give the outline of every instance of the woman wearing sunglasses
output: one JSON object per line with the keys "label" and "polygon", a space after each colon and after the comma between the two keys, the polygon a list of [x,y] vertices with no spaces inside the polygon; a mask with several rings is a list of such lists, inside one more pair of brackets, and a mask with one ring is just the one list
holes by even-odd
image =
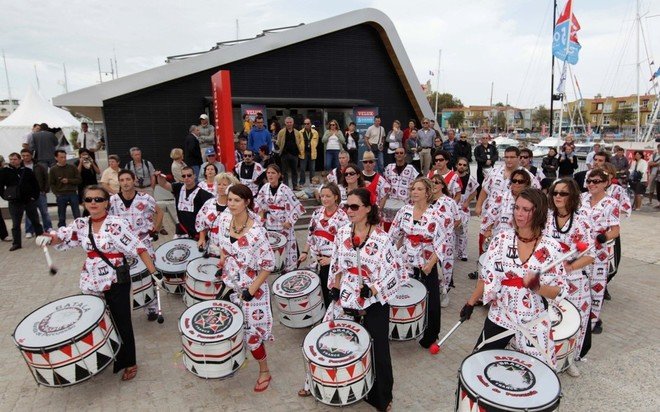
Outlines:
{"label": "woman wearing sunglasses", "polygon": [[530,174],[521,169],[512,171],[509,186],[509,190],[505,190],[500,194],[494,195],[485,211],[481,226],[481,233],[486,239],[491,238],[507,228],[513,227],[513,212],[516,198],[522,190],[531,186],[531,179]]}
{"label": "woman wearing sunglasses", "polygon": [[393,244],[399,246],[399,252],[403,254],[404,262],[408,275],[422,282],[427,289],[428,297],[427,327],[419,343],[423,347],[431,350],[431,354],[437,354],[437,342],[440,329],[440,301],[438,268],[439,256],[443,255],[446,240],[449,236],[448,232],[453,231],[453,227],[446,227],[441,216],[437,213],[437,209],[431,205],[433,194],[433,183],[427,178],[417,178],[411,186],[410,195],[412,204],[404,205],[397,213],[389,231],[390,238]]}
{"label": "woman wearing sunglasses", "polygon": [[285,247],[283,270],[285,272],[291,271],[296,268],[298,257],[298,251],[297,242],[295,237],[294,226],[296,222],[305,212],[304,208],[293,192],[286,184],[282,183],[282,174],[279,166],[272,164],[267,167],[266,171],[266,175],[268,183],[262,186],[258,193],[255,201],[258,213],[264,221],[265,228],[282,234],[287,238],[287,243]]}
{"label": "woman wearing sunglasses", "polygon": [[[597,168],[591,170],[586,181],[588,192],[582,194],[580,212],[590,219],[592,226],[592,238],[601,233],[605,234],[608,241],[612,240],[619,236],[619,203],[606,192],[610,176],[604,169]],[[602,333],[602,322],[600,318],[608,275],[610,254],[614,251],[609,251],[607,246],[596,243],[595,259],[591,269],[590,277],[592,306],[591,311],[592,333],[597,334]]]}
{"label": "woman wearing sunglasses", "polygon": [[135,234],[126,220],[122,218],[108,215],[110,193],[102,186],[88,186],[84,193],[84,206],[89,213],[88,217],[77,218],[67,226],[61,227],[55,232],[38,236],[36,242],[38,246],[57,245],[57,250],[66,250],[81,246],[87,254],[80,276],[80,288],[83,294],[89,294],[103,297],[107,304],[122,342],[114,363],[113,373],[124,370],[121,379],[125,381],[133,379],[137,373],[135,342],[131,318],[132,306],[130,274],[126,271],[121,277],[117,269],[125,264],[127,256],[140,258],[144,263],[156,282],[160,283],[161,279],[145,246]]}
{"label": "woman wearing sunglasses", "polygon": [[[328,282],[332,302],[326,314],[325,321],[337,318],[355,320],[362,323],[373,340],[373,348],[375,381],[365,400],[380,411],[389,410],[392,399],[393,376],[389,346],[389,302],[396,294],[400,287],[408,278],[400,254],[391,242],[387,233],[380,228],[379,211],[372,194],[365,188],[358,188],[349,193],[344,207],[351,223],[339,229],[335,239],[336,248],[331,261],[331,275]],[[358,277],[357,258],[358,252],[360,257],[360,265],[361,281]]]}
{"label": "woman wearing sunglasses", "polygon": [[[554,183],[550,188],[548,193],[549,209],[546,226],[546,233],[559,242],[562,250],[567,251],[574,249],[577,242],[584,242],[590,247],[594,241],[589,218],[580,213],[580,191],[576,182],[571,178],[562,178]],[[569,365],[567,372],[570,376],[577,377],[581,375],[574,362],[585,356],[590,348],[591,342],[591,327],[589,321],[591,306],[590,284],[588,274],[590,267],[594,260],[594,253],[591,251],[576,260],[564,263],[566,274],[565,279],[568,289],[567,300],[574,304],[580,313],[581,320],[580,333],[576,346],[574,359],[569,359]]]}
{"label": "woman wearing sunglasses", "polygon": [[539,189],[527,188],[520,192],[516,199],[513,215],[514,222],[512,228],[507,228],[495,236],[488,247],[486,260],[479,277],[475,290],[460,312],[461,319],[469,319],[476,303],[483,298],[484,305],[492,302],[475,350],[503,349],[511,342],[514,349],[535,357],[554,369],[556,361],[547,304],[561,301],[567,292],[564,265],[558,265],[541,273],[543,266],[558,259],[562,253],[559,243],[543,233],[546,225],[548,208],[547,196]]}
{"label": "woman wearing sunglasses", "polygon": [[343,174],[340,177],[339,183],[338,183],[341,195],[341,204],[345,203],[347,198],[347,194],[356,189],[365,187],[365,183],[362,174],[357,165],[350,163],[345,167]]}
{"label": "woman wearing sunglasses", "polygon": [[[217,219],[219,215],[227,210],[227,203],[228,189],[231,185],[235,185],[240,183],[236,177],[230,173],[225,172],[218,174],[215,178],[215,190],[217,193],[216,197],[210,199],[205,203],[197,214],[195,222],[195,227],[199,234],[198,248],[207,248],[208,253],[212,256],[219,256],[220,252],[218,246],[218,234]],[[255,213],[252,218],[257,217]]]}
{"label": "woman wearing sunglasses", "polygon": [[440,174],[436,171],[431,180],[433,184],[433,193],[431,205],[435,210],[439,217],[438,223],[445,228],[445,241],[439,256],[438,255],[440,267],[442,290],[440,303],[442,307],[447,307],[449,303],[448,291],[453,285],[453,277],[455,234],[455,230],[461,223],[461,215],[460,217],[458,206],[450,196],[448,187],[446,182]]}

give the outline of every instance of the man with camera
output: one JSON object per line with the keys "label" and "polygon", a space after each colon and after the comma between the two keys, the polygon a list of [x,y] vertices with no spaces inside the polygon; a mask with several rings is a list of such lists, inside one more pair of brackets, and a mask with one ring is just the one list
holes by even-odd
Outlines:
{"label": "man with camera", "polygon": [[155,169],[151,162],[142,158],[142,153],[140,147],[132,147],[130,150],[130,155],[132,160],[125,165],[124,169],[133,172],[135,176],[135,187],[138,192],[146,193],[152,196],[154,195],[155,178],[154,175]]}

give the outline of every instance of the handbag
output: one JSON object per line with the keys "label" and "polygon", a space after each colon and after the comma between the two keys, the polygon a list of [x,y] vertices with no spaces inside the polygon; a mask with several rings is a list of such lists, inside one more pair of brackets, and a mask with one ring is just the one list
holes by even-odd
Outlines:
{"label": "handbag", "polygon": [[89,238],[91,245],[93,249],[109,267],[113,268],[115,271],[117,279],[117,284],[124,284],[131,283],[130,268],[125,257],[123,257],[123,264],[117,267],[113,266],[104,253],[99,250],[96,245],[95,242],[92,229],[92,222],[90,217],[89,224]]}

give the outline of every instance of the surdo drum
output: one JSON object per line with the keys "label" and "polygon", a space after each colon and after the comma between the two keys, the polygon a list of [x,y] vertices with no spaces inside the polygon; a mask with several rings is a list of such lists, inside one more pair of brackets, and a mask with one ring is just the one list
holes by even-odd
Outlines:
{"label": "surdo drum", "polygon": [[569,364],[574,354],[579,337],[579,331],[581,323],[581,318],[578,309],[570,302],[564,299],[556,305],[550,305],[549,310],[550,319],[552,324],[552,336],[554,341],[557,366],[556,371],[561,372],[568,368]]}
{"label": "surdo drum", "polygon": [[422,334],[426,328],[427,316],[427,291],[422,283],[414,279],[410,279],[409,283],[402,286],[390,302],[389,327],[389,336],[390,340],[401,340],[401,341],[414,339]]}
{"label": "surdo drum", "polygon": [[198,302],[215,299],[223,284],[221,280],[215,276],[218,270],[218,266],[219,258],[212,257],[208,258],[200,257],[189,262],[186,271],[183,300],[185,304],[189,307]]}
{"label": "surdo drum", "polygon": [[184,311],[179,320],[179,329],[181,333],[184,366],[192,373],[203,378],[221,378],[230,376],[238,370],[245,360],[244,331],[244,314],[238,306],[230,302],[218,300],[210,300],[194,304]]}
{"label": "surdo drum", "polygon": [[130,257],[129,255],[126,259],[130,267],[130,271],[132,286],[133,299],[132,306],[134,310],[141,308],[149,304],[155,297],[155,289],[151,275],[140,258]]}
{"label": "surdo drum", "polygon": [[[313,396],[319,401],[325,404],[335,406],[344,406],[359,401],[367,395],[374,382],[374,373],[372,365],[372,345],[369,333],[360,324],[350,321],[339,320],[332,322],[323,322],[312,329],[305,338],[302,349],[306,372]],[[334,322],[334,328],[329,327]]]}
{"label": "surdo drum", "polygon": [[83,381],[102,371],[114,359],[120,348],[120,340],[103,299],[92,295],[73,295],[47,304],[37,309],[23,319],[16,328],[13,334],[13,338],[34,378],[38,384],[53,387],[62,387],[72,385]]}
{"label": "surdo drum", "polygon": [[559,406],[561,390],[561,386],[558,377],[552,369],[540,360],[519,352],[507,350],[489,350],[471,354],[463,360],[459,372],[459,380],[455,408],[460,412],[503,411],[519,411],[538,412],[553,411]]}
{"label": "surdo drum", "polygon": [[293,328],[303,328],[311,326],[321,320],[324,315],[324,306],[320,282],[320,279],[316,273],[309,270],[295,270],[279,276],[273,284],[273,298],[277,305],[280,321],[284,325]]}
{"label": "surdo drum", "polygon": [[198,250],[197,241],[190,239],[184,239],[182,238],[169,241],[159,246],[155,252],[155,259],[154,264],[156,268],[163,276],[163,285],[167,292],[177,294],[183,294],[184,288],[184,278],[188,262],[200,257],[204,254]]}
{"label": "surdo drum", "polygon": [[388,199],[385,204],[383,208],[383,214],[382,214],[384,222],[393,222],[397,212],[406,204],[403,200],[397,199]]}
{"label": "surdo drum", "polygon": [[278,232],[268,230],[267,234],[270,245],[274,255],[274,264],[275,268],[274,272],[279,272],[282,267],[284,262],[287,239],[285,236]]}

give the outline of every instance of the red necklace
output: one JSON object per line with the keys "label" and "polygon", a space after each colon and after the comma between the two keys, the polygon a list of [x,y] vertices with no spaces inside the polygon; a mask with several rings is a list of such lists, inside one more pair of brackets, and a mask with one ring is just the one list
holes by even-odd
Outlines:
{"label": "red necklace", "polygon": [[532,237],[528,238],[521,237],[517,231],[515,233],[519,241],[524,243],[528,243],[532,242],[536,240],[541,236],[538,235],[533,235]]}
{"label": "red necklace", "polygon": [[324,210],[324,213],[325,217],[329,218],[333,216],[336,213],[337,209],[334,209],[336,210],[329,214],[328,215],[327,210]]}
{"label": "red necklace", "polygon": [[90,219],[95,223],[102,222],[108,215],[106,212],[104,215],[98,218],[92,218],[90,215]]}

